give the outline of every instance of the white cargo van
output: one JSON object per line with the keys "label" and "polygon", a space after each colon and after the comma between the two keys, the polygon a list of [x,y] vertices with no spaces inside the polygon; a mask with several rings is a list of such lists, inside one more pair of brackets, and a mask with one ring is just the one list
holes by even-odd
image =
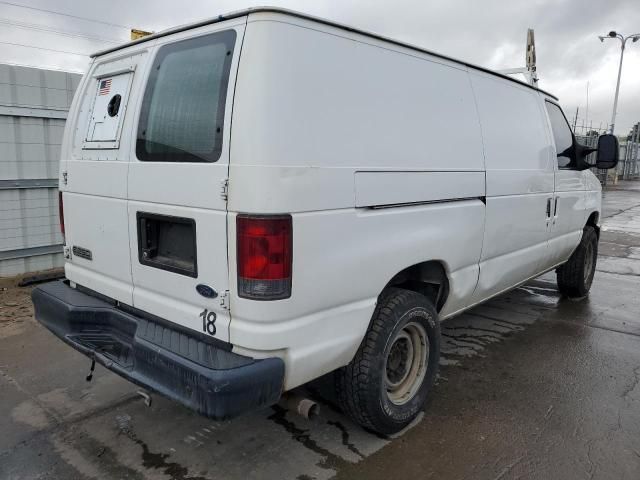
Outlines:
{"label": "white cargo van", "polygon": [[[396,432],[420,412],[438,370],[440,322],[554,268],[561,293],[573,298],[587,295],[595,270],[602,189],[585,159],[592,150],[578,145],[554,96],[499,74],[402,43],[284,9],[258,7],[164,32],[96,54],[77,92],[67,120],[60,169],[60,209],[65,237],[66,281],[43,285],[32,293],[38,320],[64,341],[124,377],[182,403],[211,418],[226,418],[277,402],[282,393],[332,371],[340,406],[364,427],[383,433]],[[597,167],[610,168],[617,163],[617,141],[605,135],[599,141]]]}

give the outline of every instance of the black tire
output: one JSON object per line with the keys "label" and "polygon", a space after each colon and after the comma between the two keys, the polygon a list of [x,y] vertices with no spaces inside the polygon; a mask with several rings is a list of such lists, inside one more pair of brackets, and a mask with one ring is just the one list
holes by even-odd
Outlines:
{"label": "black tire", "polygon": [[583,231],[583,235],[580,243],[567,262],[556,270],[558,289],[564,295],[570,298],[580,298],[587,295],[591,287],[596,268],[598,245],[598,237],[594,228],[590,226],[586,226]]}
{"label": "black tire", "polygon": [[[334,376],[337,400],[343,411],[364,428],[386,435],[396,433],[411,423],[423,408],[437,374],[440,354],[440,324],[437,312],[426,297],[415,292],[391,287],[380,296],[368,330],[353,360],[346,366],[336,371]],[[397,358],[412,357],[408,366]],[[408,344],[417,345],[410,349],[410,354],[406,353]],[[428,348],[421,352],[420,345],[426,343]],[[393,375],[398,383],[394,385],[390,380]],[[418,337],[426,342],[415,342]],[[416,377],[414,382],[407,380]],[[417,362],[416,358],[424,359]]]}

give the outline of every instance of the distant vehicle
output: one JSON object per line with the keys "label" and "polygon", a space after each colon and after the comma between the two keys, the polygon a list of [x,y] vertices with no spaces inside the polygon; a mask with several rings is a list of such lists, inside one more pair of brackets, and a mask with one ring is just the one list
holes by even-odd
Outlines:
{"label": "distant vehicle", "polygon": [[[505,76],[411,46],[298,13],[272,8],[256,8],[158,34],[96,55],[77,92],[66,124],[60,170],[60,208],[65,241],[66,281],[43,285],[32,293],[38,320],[64,341],[125,378],[175,400],[211,418],[222,419],[276,403],[285,392],[332,371],[341,408],[364,427],[385,434],[400,431],[421,411],[437,373],[440,350],[440,322],[554,268],[561,293],[573,298],[587,295],[595,272],[602,191],[585,158],[591,151],[578,144],[554,96]],[[617,141],[612,135],[599,138],[597,167],[611,169],[617,162]]]}

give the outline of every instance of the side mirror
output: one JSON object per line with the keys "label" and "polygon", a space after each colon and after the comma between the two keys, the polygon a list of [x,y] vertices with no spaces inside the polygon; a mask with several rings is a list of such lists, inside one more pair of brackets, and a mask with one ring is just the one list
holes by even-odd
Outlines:
{"label": "side mirror", "polygon": [[599,137],[597,149],[597,158],[595,166],[600,169],[610,169],[617,166],[619,159],[619,145],[617,137],[612,134],[606,134]]}

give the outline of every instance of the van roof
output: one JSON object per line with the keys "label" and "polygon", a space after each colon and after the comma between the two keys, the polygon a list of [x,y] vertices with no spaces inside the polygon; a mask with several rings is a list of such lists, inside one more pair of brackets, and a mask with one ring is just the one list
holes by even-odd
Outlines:
{"label": "van roof", "polygon": [[557,100],[557,96],[519,80],[492,70],[438,53],[407,43],[336,22],[285,8],[265,6],[243,9],[200,21],[175,27],[140,38],[140,39],[94,53],[91,58],[96,57],[151,40],[187,30],[236,18],[259,12],[266,12],[279,13],[306,19],[385,41],[397,45],[408,48],[463,65],[473,69],[485,72],[543,93]]}

